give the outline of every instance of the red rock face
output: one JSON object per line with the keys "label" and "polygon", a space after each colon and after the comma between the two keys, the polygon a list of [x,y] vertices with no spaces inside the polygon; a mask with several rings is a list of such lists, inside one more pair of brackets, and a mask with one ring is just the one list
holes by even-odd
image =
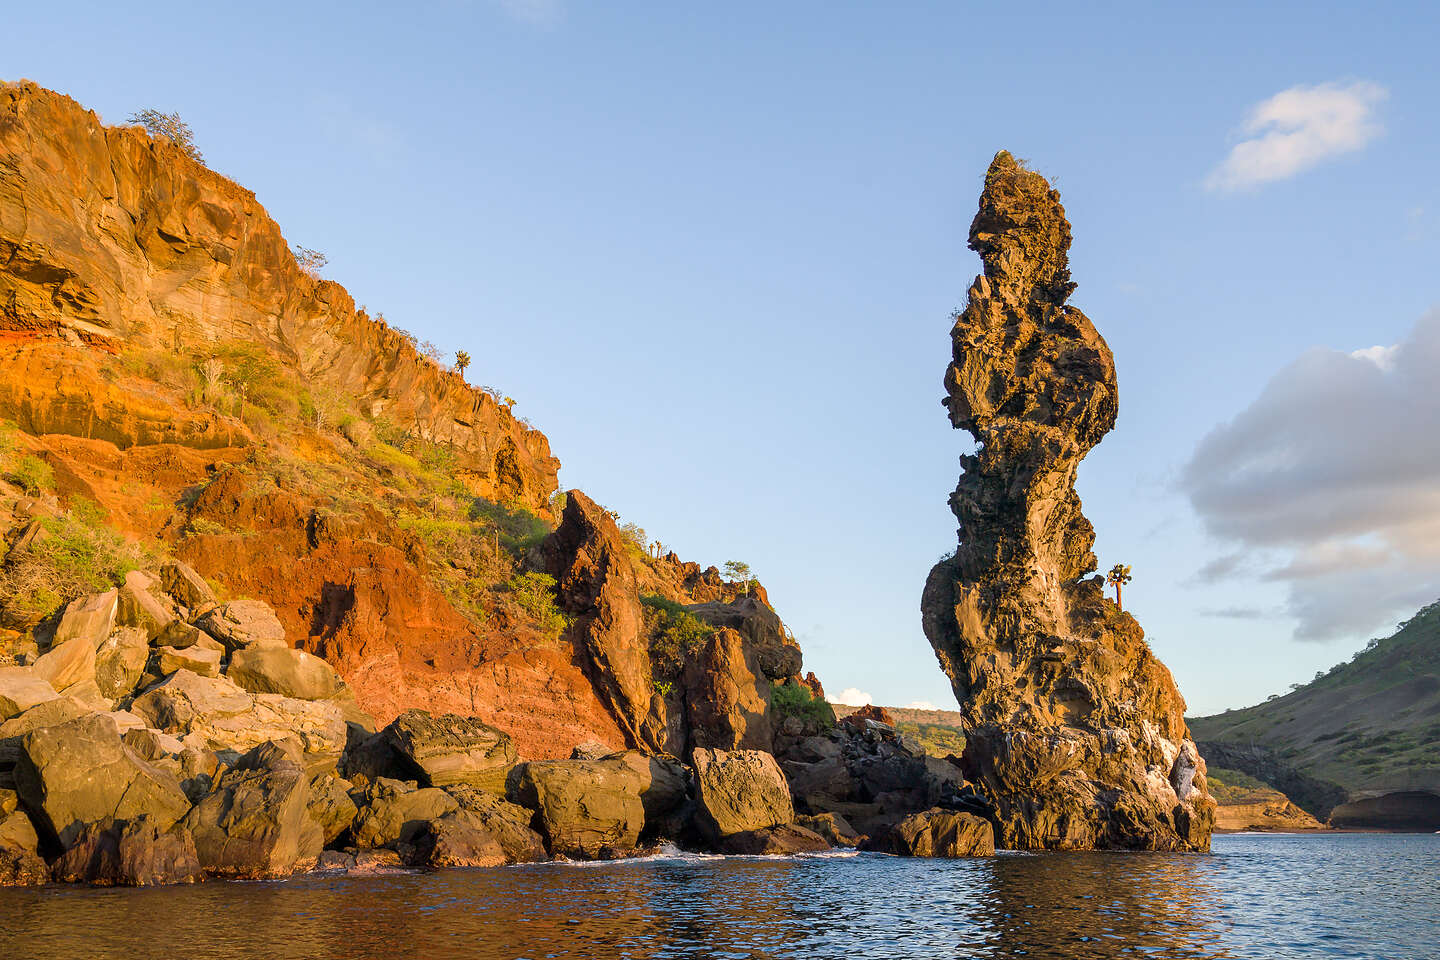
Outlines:
{"label": "red rock face", "polygon": [[191,519],[204,519],[227,532],[187,536],[178,546],[182,557],[234,596],[255,596],[274,606],[293,644],[327,659],[355,690],[361,706],[383,724],[410,708],[473,715],[510,733],[526,759],[567,757],[574,744],[591,740],[618,748],[626,742],[568,644],[549,642],[525,624],[484,628],[471,622],[426,581],[421,548],[378,515],[365,524],[324,523],[305,501],[278,490],[252,491],[241,471],[224,472],[206,487],[192,507]]}
{"label": "red rock face", "polygon": [[[71,99],[25,83],[0,85],[0,153],[7,165],[0,181],[0,332],[22,341],[60,341],[75,351],[139,346],[173,350],[236,342],[258,346],[296,371],[305,383],[355,398],[361,409],[458,451],[462,475],[477,495],[545,511],[559,471],[544,435],[517,421],[506,406],[422,357],[407,337],[358,310],[341,285],[314,278],[299,268],[281,231],[249,191],[133,127],[107,127]],[[32,433],[69,433],[111,440],[117,444],[179,442],[197,446],[223,446],[226,428],[170,410],[154,425],[142,403],[107,403],[59,375],[66,362],[20,350],[5,361],[31,365],[26,376],[0,386],[0,412]]]}
{"label": "red rock face", "polygon": [[1027,848],[1127,847],[1175,850],[1208,849],[1215,804],[1206,790],[1205,768],[1183,720],[1184,704],[1168,670],[1152,655],[1139,624],[1104,596],[1093,550],[1094,533],[1073,486],[1079,462],[1116,423],[1118,393],[1112,353],[1087,316],[1065,302],[1073,289],[1068,264],[1070,228],[1056,190],[1002,151],[990,166],[969,242],[985,263],[952,330],[953,352],[945,381],[951,423],[977,438],[977,453],[960,457],[964,471],[949,502],[960,524],[957,552],[932,569],[922,601],[923,625],[961,705],[966,728],[966,774],[990,794],[999,812],[1001,846]]}

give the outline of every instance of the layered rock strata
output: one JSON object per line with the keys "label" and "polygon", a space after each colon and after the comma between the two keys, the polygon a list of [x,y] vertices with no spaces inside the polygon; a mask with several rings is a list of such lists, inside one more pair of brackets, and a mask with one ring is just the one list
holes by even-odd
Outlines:
{"label": "layered rock strata", "polygon": [[1065,302],[1074,288],[1067,260],[1072,235],[1057,191],[1002,150],[989,168],[968,242],[985,263],[952,329],[953,355],[944,380],[951,424],[976,438],[976,451],[961,457],[963,472],[949,503],[959,522],[958,550],[932,569],[922,599],[923,627],[962,707],[966,727],[965,774],[990,796],[997,809],[997,846],[1028,849],[1081,848],[1208,849],[1215,804],[1206,790],[1205,766],[1183,720],[1184,704],[1169,672],[1152,653],[1136,620],[1104,596],[1093,550],[1094,532],[1074,488],[1080,460],[1113,428],[1119,404],[1113,354],[1087,316]]}

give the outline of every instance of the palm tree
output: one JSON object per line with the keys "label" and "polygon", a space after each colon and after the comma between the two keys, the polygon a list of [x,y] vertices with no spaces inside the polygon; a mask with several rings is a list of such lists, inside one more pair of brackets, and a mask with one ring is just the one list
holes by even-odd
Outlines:
{"label": "palm tree", "polygon": [[465,350],[459,350],[455,356],[455,366],[458,372],[463,378],[465,369],[471,364],[471,356]]}
{"label": "palm tree", "polygon": [[1122,585],[1132,580],[1130,565],[1115,564],[1106,576],[1106,582],[1114,586],[1116,593],[1116,606],[1123,610],[1121,602],[1121,591]]}

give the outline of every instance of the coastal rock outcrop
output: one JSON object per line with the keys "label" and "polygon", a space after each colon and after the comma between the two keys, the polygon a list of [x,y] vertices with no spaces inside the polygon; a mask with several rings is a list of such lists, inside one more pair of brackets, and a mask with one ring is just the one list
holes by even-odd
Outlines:
{"label": "coastal rock outcrop", "polygon": [[1169,672],[1152,653],[1137,621],[1104,596],[1093,550],[1094,533],[1073,486],[1080,461],[1113,427],[1119,406],[1111,351],[1088,317],[1065,302],[1074,288],[1067,261],[1071,232],[1057,191],[1002,150],[989,169],[968,242],[985,263],[952,329],[953,355],[944,380],[951,424],[974,435],[977,451],[961,457],[963,472],[949,503],[959,522],[959,547],[931,570],[922,600],[922,624],[962,707],[966,727],[965,772],[996,804],[998,846],[1029,849],[1118,847],[1172,850],[1208,850],[1215,806],[1206,789],[1205,766],[1183,720],[1184,704]]}

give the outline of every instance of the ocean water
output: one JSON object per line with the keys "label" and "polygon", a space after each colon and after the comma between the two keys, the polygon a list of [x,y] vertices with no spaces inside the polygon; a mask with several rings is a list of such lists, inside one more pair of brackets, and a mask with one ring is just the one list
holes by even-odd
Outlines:
{"label": "ocean water", "polygon": [[0,958],[7,960],[183,958],[350,958],[356,960],[479,958],[885,958],[1114,957],[1405,960],[1440,957],[1440,835],[1218,835],[1210,855],[1114,853],[1005,854],[986,860],[926,861],[867,854],[835,854],[789,858],[721,858],[680,854],[600,864],[547,864],[484,870],[377,876],[312,876],[271,883],[216,883],[148,890],[98,890],[64,887],[0,891]]}

